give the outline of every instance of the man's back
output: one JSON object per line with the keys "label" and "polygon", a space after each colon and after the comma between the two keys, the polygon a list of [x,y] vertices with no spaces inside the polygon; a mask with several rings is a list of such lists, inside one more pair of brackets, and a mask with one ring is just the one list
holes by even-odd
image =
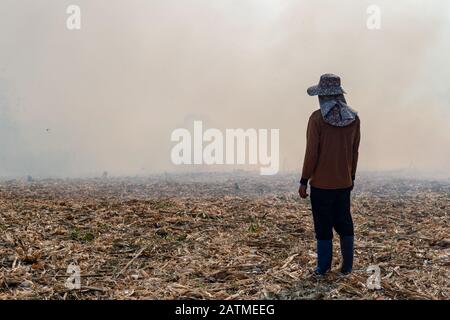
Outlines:
{"label": "man's back", "polygon": [[349,125],[341,127],[334,126],[328,123],[324,120],[320,110],[316,110],[311,116],[309,120],[307,134],[307,146],[302,176],[310,178],[310,183],[313,187],[325,189],[338,189],[350,187],[352,186],[358,159],[358,152],[360,137],[360,122],[359,117]]}

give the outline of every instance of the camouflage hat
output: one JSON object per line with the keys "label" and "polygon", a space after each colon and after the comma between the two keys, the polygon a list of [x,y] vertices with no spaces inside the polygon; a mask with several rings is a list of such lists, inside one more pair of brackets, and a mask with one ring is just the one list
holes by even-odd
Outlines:
{"label": "camouflage hat", "polygon": [[313,96],[320,95],[318,96],[343,94],[346,93],[341,86],[341,81],[339,76],[332,74],[325,74],[320,77],[319,84],[308,88],[307,93],[311,96]]}

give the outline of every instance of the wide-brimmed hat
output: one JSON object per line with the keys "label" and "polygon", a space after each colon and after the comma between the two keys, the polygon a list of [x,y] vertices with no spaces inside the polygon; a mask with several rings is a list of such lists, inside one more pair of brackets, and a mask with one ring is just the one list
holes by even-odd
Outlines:
{"label": "wide-brimmed hat", "polygon": [[319,84],[311,87],[307,89],[307,93],[311,96],[333,95],[343,94],[346,93],[341,86],[341,80],[339,76],[332,74],[325,74],[320,77]]}

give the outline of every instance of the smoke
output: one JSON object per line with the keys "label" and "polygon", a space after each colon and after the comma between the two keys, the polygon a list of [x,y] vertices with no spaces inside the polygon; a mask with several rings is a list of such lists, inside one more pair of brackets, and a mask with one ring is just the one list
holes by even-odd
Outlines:
{"label": "smoke", "polygon": [[[450,65],[447,57],[450,47],[450,4],[443,0],[376,1],[381,10],[381,30],[368,30],[366,26],[368,1],[224,0],[129,0],[92,0],[62,1],[3,0],[0,5],[0,177],[29,174],[44,176],[73,176],[97,174],[106,170],[114,174],[135,174],[179,170],[170,161],[171,133],[175,128],[192,126],[194,120],[202,120],[206,126],[217,128],[280,128],[280,162],[286,170],[299,170],[303,157],[307,119],[318,106],[317,98],[307,96],[306,89],[317,82],[322,73],[336,73],[342,77],[348,103],[359,112],[362,125],[360,170],[388,170],[441,171],[448,176],[450,169],[449,88]],[[81,31],[66,30],[66,7],[72,4],[80,5],[82,14]]]}

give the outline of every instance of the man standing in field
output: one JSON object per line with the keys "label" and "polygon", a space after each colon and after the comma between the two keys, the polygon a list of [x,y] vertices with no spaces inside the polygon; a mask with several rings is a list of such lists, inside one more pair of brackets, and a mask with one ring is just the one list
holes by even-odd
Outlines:
{"label": "man standing in field", "polygon": [[317,266],[314,274],[323,275],[330,270],[332,262],[332,249],[333,229],[339,234],[342,258],[341,273],[348,274],[352,271],[353,261],[354,231],[350,208],[350,195],[354,185],[360,139],[360,121],[356,112],[347,105],[339,76],[331,74],[323,74],[318,85],[310,87],[307,91],[310,96],[319,96],[320,109],[313,112],[309,119],[307,131],[307,142],[299,193],[301,198],[307,198],[307,185],[309,180],[315,233],[317,241]]}

